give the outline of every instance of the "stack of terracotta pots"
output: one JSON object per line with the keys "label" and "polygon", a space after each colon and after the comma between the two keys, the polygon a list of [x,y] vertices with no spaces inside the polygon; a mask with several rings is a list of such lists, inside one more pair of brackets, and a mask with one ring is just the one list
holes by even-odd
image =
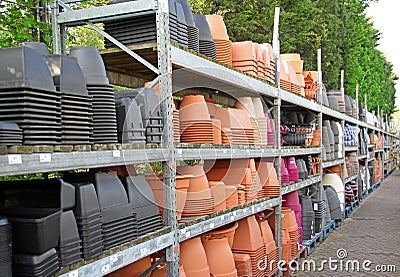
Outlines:
{"label": "stack of terracotta pots", "polygon": [[213,14],[215,15],[206,15],[206,18],[211,31],[211,34],[216,46],[216,60],[229,65],[232,65],[232,43],[229,38],[225,24],[221,15]]}
{"label": "stack of terracotta pots", "polygon": [[264,160],[261,160],[256,162],[256,166],[258,175],[263,188],[262,187],[263,196],[266,197],[276,197],[280,196],[280,185],[278,180],[277,177],[276,171],[274,167],[273,162]]}
{"label": "stack of terracotta pots", "polygon": [[213,123],[210,117],[207,106],[203,95],[186,95],[181,103],[179,112],[180,120],[180,130],[181,134],[180,141],[182,142],[204,144],[214,144],[214,138]]}
{"label": "stack of terracotta pots", "polygon": [[281,60],[286,61],[291,65],[294,71],[295,75],[291,72],[290,79],[292,84],[291,85],[291,89],[293,92],[301,94],[303,96],[305,96],[304,89],[305,83],[303,73],[302,75],[304,61],[302,60],[301,59],[299,54],[295,53],[289,53],[285,54],[281,54],[280,57]]}
{"label": "stack of terracotta pots", "polygon": [[222,143],[239,144],[243,145],[250,144],[254,144],[254,130],[252,127],[249,115],[245,110],[236,109],[232,108],[218,108],[213,118],[221,121],[222,135]]}
{"label": "stack of terracotta pots", "polygon": [[319,146],[321,141],[321,130],[314,130],[313,133],[313,137],[311,142],[311,146]]}
{"label": "stack of terracotta pots", "polygon": [[[176,205],[177,217],[180,221],[186,202],[187,196],[187,191],[189,187],[190,179],[194,176],[190,175],[176,175]],[[164,203],[164,190],[169,188],[162,182],[163,176],[150,175],[145,177],[152,190],[156,201],[159,208],[162,213],[166,209],[171,209],[171,207]]]}
{"label": "stack of terracotta pots", "polygon": [[266,80],[272,83],[275,83],[275,61],[273,53],[272,45],[268,43],[264,43],[260,45],[260,46],[262,50],[265,50],[266,57],[265,61],[266,63],[265,78]]}
{"label": "stack of terracotta pots", "polygon": [[180,244],[180,260],[181,264],[185,270],[186,276],[206,277],[210,276],[210,268],[208,264],[207,255],[202,243],[200,237],[196,237],[185,241]]}
{"label": "stack of terracotta pots", "polygon": [[245,110],[249,113],[251,124],[254,131],[254,145],[268,145],[267,133],[268,129],[267,120],[264,115],[263,106],[262,102],[260,98],[240,97],[236,102],[236,107],[240,109]]}
{"label": "stack of terracotta pots", "polygon": [[273,234],[272,230],[267,220],[259,220],[258,222],[262,235],[262,236],[266,251],[266,258],[267,264],[265,264],[266,268],[265,274],[268,276],[273,272],[274,272],[277,266],[277,263],[272,263],[272,261],[278,261],[278,248],[276,245]]}
{"label": "stack of terracotta pots", "polygon": [[174,134],[174,142],[180,142],[180,118],[179,111],[176,107],[176,105],[177,104],[173,103],[173,116]]}
{"label": "stack of terracotta pots", "polygon": [[240,277],[244,277],[251,276],[252,274],[252,270],[251,259],[249,255],[248,254],[244,254],[234,253],[233,254],[235,262],[235,266],[237,270],[237,276]]}
{"label": "stack of terracotta pots", "polygon": [[256,56],[257,68],[257,75],[259,78],[264,80],[266,75],[266,71],[267,55],[266,50],[261,47],[260,46],[258,43],[255,43]]}
{"label": "stack of terracotta pots", "polygon": [[319,85],[317,83],[317,76],[316,72],[305,71],[303,72],[304,80],[304,85],[305,83],[304,91],[305,97],[309,98],[310,99],[316,99],[316,93],[319,89]]}
{"label": "stack of terracotta pots", "polygon": [[254,215],[238,221],[239,225],[235,233],[232,249],[233,253],[245,254],[249,255],[251,259],[252,267],[252,276],[256,276],[258,277],[265,276],[265,273],[259,265],[259,261],[264,261],[266,251],[260,228]]}
{"label": "stack of terracotta pots", "polygon": [[245,193],[245,202],[247,203],[251,202],[255,200],[260,196],[259,193],[260,193],[262,189],[262,185],[260,181],[259,175],[257,173],[256,167],[254,159],[249,159],[249,163],[247,169],[246,167],[246,172],[241,184],[242,184],[243,188],[242,189]]}
{"label": "stack of terracotta pots", "polygon": [[274,146],[275,140],[275,126],[274,119],[271,119],[268,114],[269,113],[265,113],[264,115],[267,121],[267,144],[270,146]]}
{"label": "stack of terracotta pots", "polygon": [[290,91],[291,89],[291,85],[289,73],[289,70],[287,62],[281,60],[280,63],[280,87],[285,90]]}
{"label": "stack of terracotta pots", "polygon": [[242,42],[236,42],[232,43],[232,66],[244,72],[252,75],[258,77],[258,70],[256,48],[254,43],[250,41],[244,41]]}
{"label": "stack of terracotta pots", "polygon": [[226,191],[224,182],[220,181],[208,181],[209,187],[210,188],[215,205],[215,211],[222,211],[226,209]]}
{"label": "stack of terracotta pots", "polygon": [[187,196],[184,208],[182,212],[183,216],[197,216],[210,214],[214,212],[215,208],[214,199],[208,183],[207,177],[204,171],[203,166],[200,165],[196,166],[177,166],[177,174],[188,175],[192,175],[189,181],[189,186],[187,190]]}

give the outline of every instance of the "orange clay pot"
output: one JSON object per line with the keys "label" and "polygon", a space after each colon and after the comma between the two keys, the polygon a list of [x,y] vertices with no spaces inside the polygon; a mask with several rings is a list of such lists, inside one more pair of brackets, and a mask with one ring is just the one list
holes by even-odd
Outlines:
{"label": "orange clay pot", "polygon": [[207,233],[206,236],[210,237],[208,238],[216,239],[227,238],[229,246],[232,247],[234,239],[234,235],[237,228],[238,228],[238,223],[236,222],[234,222],[216,229]]}
{"label": "orange clay pot", "polygon": [[207,259],[206,253],[202,244],[199,236],[195,238],[191,239],[185,241],[180,244],[180,261],[184,268],[186,275],[192,277],[210,277],[210,272],[208,264]]}
{"label": "orange clay pot", "polygon": [[230,247],[227,238],[213,239],[206,236],[202,236],[202,241],[207,257],[208,264],[210,269],[210,276],[221,277],[237,277],[237,271],[235,265],[234,258]]}

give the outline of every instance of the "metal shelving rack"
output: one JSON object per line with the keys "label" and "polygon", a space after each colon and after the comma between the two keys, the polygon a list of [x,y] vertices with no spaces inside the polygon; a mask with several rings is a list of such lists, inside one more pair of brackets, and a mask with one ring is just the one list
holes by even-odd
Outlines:
{"label": "metal shelving rack", "polygon": [[[305,108],[318,114],[318,125],[321,129],[323,114],[367,128],[378,129],[322,105],[320,93],[316,101],[307,99],[299,95],[279,89],[279,69],[276,73],[277,87],[196,55],[170,44],[168,2],[164,0],[140,0],[78,10],[72,10],[60,0],[51,0],[53,39],[53,52],[59,54],[65,53],[65,35],[66,27],[83,25],[87,24],[118,46],[122,50],[115,50],[122,58],[133,59],[147,68],[153,85],[158,82],[160,86],[161,108],[164,125],[163,145],[156,147],[144,147],[132,149],[120,149],[100,151],[57,153],[45,153],[0,155],[0,163],[3,169],[0,176],[8,176],[51,171],[64,171],[82,168],[96,168],[129,164],[138,164],[157,161],[163,162],[164,183],[169,189],[165,190],[164,200],[176,208],[175,181],[176,160],[259,158],[275,158],[275,165],[279,181],[281,181],[280,166],[281,157],[301,155],[321,155],[321,147],[281,147],[279,143],[279,132],[275,132],[275,143],[274,147],[246,146],[226,146],[173,144],[172,93],[179,89],[173,79],[180,78],[181,86],[188,85],[182,81],[195,79],[213,89],[230,93],[233,97],[250,96],[261,96],[272,104],[272,111],[275,122],[275,130],[279,130],[281,106],[282,102]],[[102,276],[158,251],[165,250],[167,265],[167,276],[179,276],[179,243],[229,223],[270,208],[274,208],[276,217],[276,240],[281,258],[281,213],[282,195],[310,186],[315,186],[322,191],[322,168],[344,163],[344,158],[338,160],[323,162],[319,168],[319,173],[301,181],[282,187],[280,197],[270,199],[266,198],[228,210],[199,218],[177,221],[176,209],[166,209],[165,214],[166,227],[126,244],[120,246],[118,250],[108,251],[94,261],[81,263],[61,270],[60,274],[65,277]],[[155,14],[158,33],[156,43],[146,46],[146,51],[150,53],[148,60],[138,55],[142,49],[124,46],[93,24],[118,19],[130,18],[146,14]],[[277,8],[274,29],[274,55],[277,66],[279,61],[279,43],[278,32],[279,10]],[[114,70],[119,73],[131,65],[127,62]],[[321,62],[319,53],[319,82],[322,82]],[[181,76],[173,74],[173,69],[179,68]],[[106,50],[103,56],[107,68],[107,54]]]}

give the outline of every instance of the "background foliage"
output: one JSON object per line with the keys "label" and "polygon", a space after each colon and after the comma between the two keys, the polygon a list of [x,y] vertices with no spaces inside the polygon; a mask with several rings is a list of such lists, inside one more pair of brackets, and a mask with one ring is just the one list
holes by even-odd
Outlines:
{"label": "background foliage", "polygon": [[[360,100],[363,101],[364,95],[368,95],[368,110],[377,110],[378,104],[384,112],[390,115],[395,111],[395,82],[398,78],[393,72],[393,66],[376,47],[379,43],[380,33],[372,27],[371,21],[366,17],[365,10],[372,0],[220,0],[189,0],[194,12],[206,14],[215,13],[223,15],[232,41],[251,40],[257,42],[272,42],[272,36],[274,9],[277,5],[281,7],[280,21],[280,33],[281,53],[290,52],[300,53],[305,62],[305,70],[315,70],[317,49],[322,47],[323,59],[323,81],[328,89],[338,89],[340,85],[340,70],[345,69],[345,92],[354,97],[356,84],[360,85]],[[0,47],[9,47],[14,46],[23,41],[45,41],[50,48],[51,44],[51,29],[49,21],[47,0],[0,0]],[[104,47],[103,39],[95,32],[84,27],[68,29],[67,46],[82,45],[92,45],[100,48]],[[106,4],[110,0],[91,0],[76,4],[75,8]]]}

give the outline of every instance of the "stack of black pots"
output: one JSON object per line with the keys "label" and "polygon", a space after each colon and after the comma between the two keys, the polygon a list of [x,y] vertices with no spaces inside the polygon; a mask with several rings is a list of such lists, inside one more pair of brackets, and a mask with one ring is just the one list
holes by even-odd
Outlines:
{"label": "stack of black pots", "polygon": [[324,186],[327,198],[330,211],[330,215],[332,220],[342,220],[343,216],[338,195],[335,189],[330,186]]}
{"label": "stack of black pots", "polygon": [[12,266],[11,268],[12,260],[12,240],[11,225],[7,219],[6,217],[0,216],[0,275],[8,277],[8,276],[12,276]]}
{"label": "stack of black pots", "polygon": [[312,201],[310,196],[302,196],[300,197],[300,201],[302,208],[302,222],[303,240],[310,240],[315,233],[315,214],[313,210],[313,208]]}
{"label": "stack of black pots", "polygon": [[97,48],[93,47],[80,46],[71,48],[70,52],[70,56],[75,57],[78,61],[84,75],[87,90],[92,99],[93,123],[93,142],[96,144],[108,144],[117,143],[117,125],[115,104],[114,91],[113,86],[109,84],[104,64],[99,52]]}
{"label": "stack of black pots", "polygon": [[76,204],[74,208],[74,215],[75,213],[79,233],[82,240],[82,255],[85,260],[91,259],[103,253],[103,245],[102,222],[101,213],[95,189],[93,183],[74,183],[76,194]]}
{"label": "stack of black pots", "polygon": [[53,145],[60,144],[61,140],[61,94],[56,91],[49,69],[41,53],[33,49],[26,46],[15,47],[0,49],[0,58],[1,62],[0,73],[0,121],[12,122],[17,123],[19,127],[23,130],[23,143],[30,145]]}
{"label": "stack of black pots", "polygon": [[16,123],[12,122],[0,122],[0,145],[21,145],[23,140],[23,136],[22,131]]}
{"label": "stack of black pots", "polygon": [[322,231],[326,224],[325,211],[325,203],[324,201],[312,200],[313,208],[313,210],[315,214],[315,233],[319,233]]}
{"label": "stack of black pots", "polygon": [[142,144],[146,143],[145,129],[143,125],[141,113],[139,106],[137,104],[135,99],[129,98],[122,98],[116,100],[117,119],[117,123],[118,141],[121,143],[127,143]]}
{"label": "stack of black pots", "polygon": [[188,48],[194,51],[199,52],[199,30],[196,26],[190,6],[188,2],[188,0],[179,0],[176,2],[179,2],[182,6],[184,12],[188,35]]}
{"label": "stack of black pots", "polygon": [[209,26],[205,15],[199,14],[194,14],[193,17],[195,24],[199,31],[199,51],[200,53],[213,59],[216,59],[216,45],[212,38],[211,31]]}
{"label": "stack of black pots", "polygon": [[297,158],[296,161],[296,165],[298,169],[299,179],[302,180],[307,179],[308,177],[308,171],[306,163],[303,159],[299,158]]}
{"label": "stack of black pots", "polygon": [[156,202],[154,196],[153,192],[151,188],[143,175],[138,175],[134,176],[128,176],[121,179],[126,189],[128,197],[132,207],[132,211],[136,216],[138,232],[138,236],[146,234],[159,229],[163,227],[162,215],[160,212]]}

